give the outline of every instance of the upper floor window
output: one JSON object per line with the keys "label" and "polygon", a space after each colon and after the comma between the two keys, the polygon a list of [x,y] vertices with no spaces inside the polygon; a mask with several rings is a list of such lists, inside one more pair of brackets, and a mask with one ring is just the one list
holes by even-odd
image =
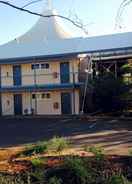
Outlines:
{"label": "upper floor window", "polygon": [[43,63],[45,64],[41,64],[41,68],[44,69],[49,69],[49,64],[47,63]]}
{"label": "upper floor window", "polygon": [[49,69],[49,64],[47,63],[44,63],[40,64],[32,64],[31,66],[32,70],[37,69]]}
{"label": "upper floor window", "polygon": [[39,64],[32,64],[31,68],[32,66],[32,70],[37,69],[39,69]]}

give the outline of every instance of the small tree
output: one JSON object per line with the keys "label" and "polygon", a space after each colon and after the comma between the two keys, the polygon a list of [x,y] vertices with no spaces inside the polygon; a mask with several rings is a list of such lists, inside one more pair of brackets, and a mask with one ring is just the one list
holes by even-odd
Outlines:
{"label": "small tree", "polygon": [[98,76],[100,77],[94,79],[93,84],[94,92],[93,96],[95,105],[104,112],[119,111],[123,110],[126,106],[126,103],[122,100],[121,96],[128,91],[128,87],[127,86],[123,81],[122,79],[116,79],[114,75],[111,73],[107,73],[102,76]]}

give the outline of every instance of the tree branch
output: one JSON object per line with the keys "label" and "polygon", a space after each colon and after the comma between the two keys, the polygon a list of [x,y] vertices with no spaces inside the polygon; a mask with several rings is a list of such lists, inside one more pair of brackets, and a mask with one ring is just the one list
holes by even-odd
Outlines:
{"label": "tree branch", "polygon": [[[84,31],[85,34],[88,34],[88,32],[84,27],[82,23],[73,21],[73,20],[67,17],[60,15],[55,14],[57,15],[45,15],[31,11],[22,7],[17,6],[11,3],[4,1],[0,1],[0,3],[5,5],[11,7],[20,11],[22,11],[29,14],[38,16],[46,18],[54,17],[58,17],[63,19],[71,23],[78,28]],[[27,6],[26,4],[25,6]]]}
{"label": "tree branch", "polygon": [[36,0],[29,2],[22,7],[23,8],[24,8],[38,2],[42,1],[44,0]]}
{"label": "tree branch", "polygon": [[116,19],[115,27],[117,27],[117,26],[121,27],[121,25],[119,24],[121,24],[120,20],[121,22],[121,17],[126,6],[128,6],[131,2],[132,4],[132,0],[123,0],[121,3],[117,12]]}

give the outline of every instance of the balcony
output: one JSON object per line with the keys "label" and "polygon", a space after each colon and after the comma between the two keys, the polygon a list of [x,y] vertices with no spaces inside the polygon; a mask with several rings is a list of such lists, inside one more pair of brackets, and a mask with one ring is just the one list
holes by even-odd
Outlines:
{"label": "balcony", "polygon": [[1,76],[1,85],[0,92],[8,92],[26,91],[30,92],[31,91],[42,91],[57,90],[70,89],[79,88],[82,83],[81,84],[78,80],[78,72],[74,73],[66,74],[62,74],[55,72],[54,73],[42,74],[34,74],[24,75],[10,76],[12,75],[5,76]]}

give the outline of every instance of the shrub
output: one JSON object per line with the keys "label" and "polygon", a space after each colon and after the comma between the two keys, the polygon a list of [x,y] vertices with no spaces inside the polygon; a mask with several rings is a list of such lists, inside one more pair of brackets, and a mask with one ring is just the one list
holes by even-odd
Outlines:
{"label": "shrub", "polygon": [[30,174],[32,179],[32,184],[37,184],[38,183],[39,184],[43,184],[45,180],[45,178],[44,171],[41,169],[39,168],[37,168]]}
{"label": "shrub", "polygon": [[84,184],[89,184],[89,181],[91,184],[93,180],[92,173],[88,172],[86,167],[85,166],[84,161],[80,158],[76,158],[73,157],[65,159],[64,163],[64,167],[67,169],[70,174],[71,182],[69,183]]}
{"label": "shrub", "polygon": [[66,139],[62,137],[56,137],[52,138],[49,142],[48,149],[56,152],[60,152],[69,147],[69,141]]}
{"label": "shrub", "polygon": [[62,182],[62,180],[61,179],[56,177],[55,175],[53,178],[52,176],[49,180],[48,184],[61,184]]}
{"label": "shrub", "polygon": [[132,156],[132,149],[127,150],[129,151],[129,155]]}
{"label": "shrub", "polygon": [[132,183],[128,182],[129,181],[125,178],[123,177],[125,176],[115,175],[111,177],[108,183],[109,184],[132,184]]}
{"label": "shrub", "polygon": [[104,160],[104,151],[101,147],[97,147],[94,146],[90,147],[88,148],[90,149],[87,148],[88,151],[89,149],[89,152],[93,153],[97,161],[99,161]]}
{"label": "shrub", "polygon": [[34,154],[39,154],[47,152],[48,147],[47,142],[41,142],[37,143],[37,144],[26,148],[21,154],[22,155],[27,156],[36,155]]}
{"label": "shrub", "polygon": [[35,158],[31,160],[32,165],[37,168],[40,167],[44,166],[45,160],[46,159],[40,158]]}
{"label": "shrub", "polygon": [[99,78],[94,78],[96,79],[92,82],[93,88],[93,93],[94,105],[98,107],[97,108],[102,110],[104,112],[108,112],[123,111],[125,108],[126,110],[126,103],[123,101],[121,96],[127,92],[129,91],[128,86],[120,79],[116,79],[114,75],[110,73],[106,73],[102,76],[97,77]]}
{"label": "shrub", "polygon": [[0,174],[0,184],[31,184],[31,182],[30,178],[28,174],[24,175],[12,175]]}

